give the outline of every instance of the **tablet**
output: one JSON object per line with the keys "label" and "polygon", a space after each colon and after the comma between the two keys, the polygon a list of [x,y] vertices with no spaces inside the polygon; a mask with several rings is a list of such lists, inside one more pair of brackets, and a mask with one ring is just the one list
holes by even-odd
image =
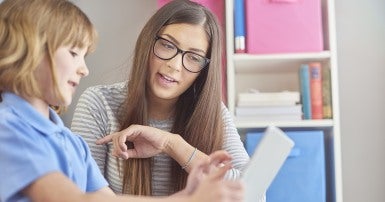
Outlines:
{"label": "tablet", "polygon": [[267,190],[270,185],[289,154],[294,145],[294,143],[283,131],[278,128],[274,126],[269,126],[265,131],[261,139],[257,145],[253,154],[251,157],[249,162],[242,174],[241,178],[244,182],[245,186],[245,202],[254,202],[265,201],[264,197]]}

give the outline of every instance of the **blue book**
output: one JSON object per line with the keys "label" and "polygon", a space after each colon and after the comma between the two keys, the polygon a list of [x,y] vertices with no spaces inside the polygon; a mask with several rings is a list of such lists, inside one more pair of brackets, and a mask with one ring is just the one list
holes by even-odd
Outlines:
{"label": "blue book", "polygon": [[303,119],[308,120],[308,119],[312,119],[311,102],[310,86],[310,82],[309,67],[307,64],[302,64],[300,68],[299,74],[300,80],[301,95],[301,99],[303,114]]}
{"label": "blue book", "polygon": [[245,41],[245,10],[244,5],[245,7],[245,1],[243,0],[234,0],[234,26],[235,46],[235,53],[245,53],[246,48],[245,45],[246,44]]}

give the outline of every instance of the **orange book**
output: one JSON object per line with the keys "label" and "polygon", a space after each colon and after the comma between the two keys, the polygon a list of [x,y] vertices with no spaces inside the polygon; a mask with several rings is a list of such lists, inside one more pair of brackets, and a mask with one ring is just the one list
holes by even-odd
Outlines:
{"label": "orange book", "polygon": [[312,62],[310,63],[309,64],[310,84],[311,105],[312,117],[312,119],[323,119],[323,107],[322,86],[322,67],[320,62]]}

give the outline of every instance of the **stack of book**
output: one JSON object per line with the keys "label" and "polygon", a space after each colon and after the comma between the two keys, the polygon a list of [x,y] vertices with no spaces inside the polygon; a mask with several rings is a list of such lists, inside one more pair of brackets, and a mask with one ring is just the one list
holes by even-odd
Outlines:
{"label": "stack of book", "polygon": [[300,99],[300,93],[296,91],[269,92],[257,92],[252,92],[242,93],[238,94],[238,100],[237,105],[235,109],[235,113],[238,118],[250,118],[254,120],[263,121],[285,121],[302,120],[302,107],[299,103]]}

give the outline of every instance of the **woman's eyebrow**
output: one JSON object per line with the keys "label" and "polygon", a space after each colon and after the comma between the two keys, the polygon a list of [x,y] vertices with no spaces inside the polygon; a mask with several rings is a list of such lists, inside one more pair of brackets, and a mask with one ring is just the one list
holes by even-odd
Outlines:
{"label": "woman's eyebrow", "polygon": [[[161,34],[161,36],[164,35],[162,36],[167,36],[167,39],[171,41],[180,48],[180,44],[178,40],[173,37],[172,35],[168,34]],[[199,52],[205,54],[207,53],[201,49],[197,48],[189,48],[188,51]]]}

